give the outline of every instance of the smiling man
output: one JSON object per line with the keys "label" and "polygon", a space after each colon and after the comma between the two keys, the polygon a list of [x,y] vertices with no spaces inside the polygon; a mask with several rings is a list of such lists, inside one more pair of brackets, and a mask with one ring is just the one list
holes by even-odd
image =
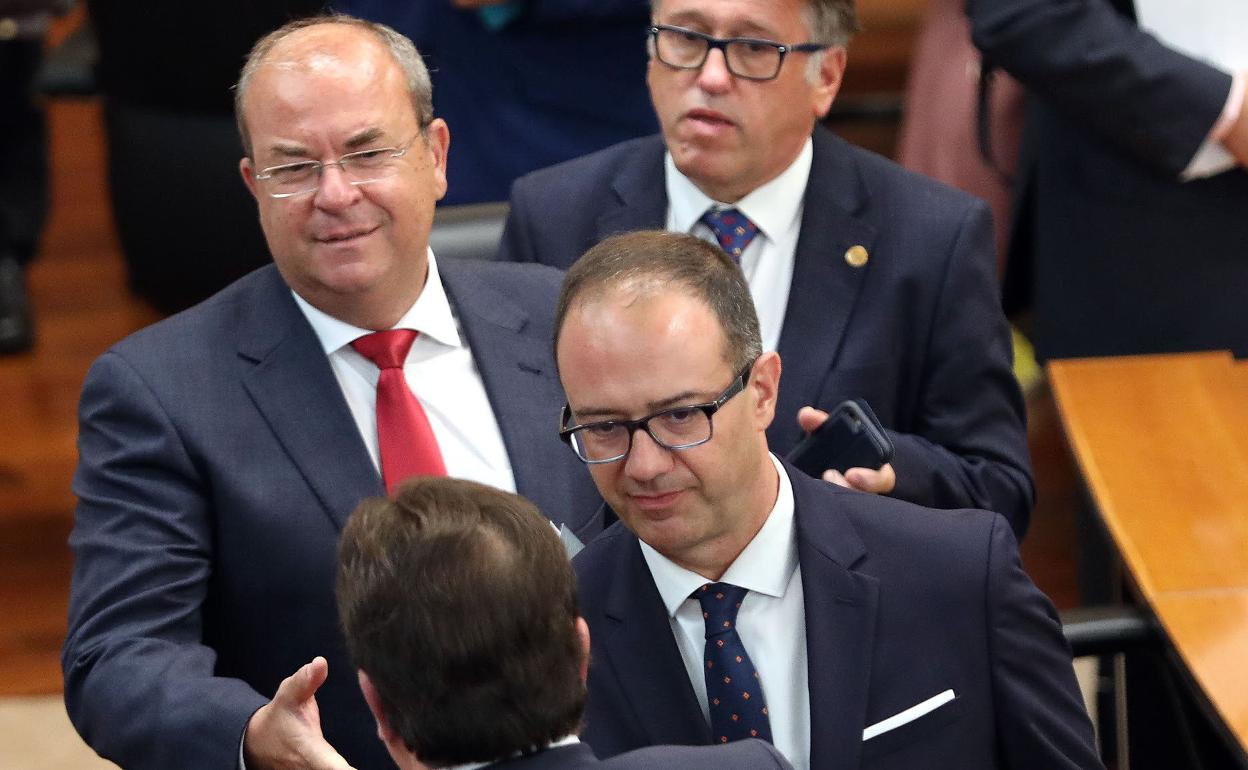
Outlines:
{"label": "smiling man", "polygon": [[87,376],[81,402],[73,590],[63,660],[68,710],[78,730],[99,753],[127,768],[231,768],[245,759],[248,770],[390,766],[343,650],[332,594],[335,544],[349,513],[364,497],[381,495],[411,475],[451,475],[526,494],[550,516],[586,537],[597,531],[600,500],[578,464],[549,432],[549,416],[562,398],[548,347],[559,275],[549,268],[436,260],[428,245],[435,203],[445,192],[449,127],[432,115],[428,75],[412,43],[387,28],[340,16],[292,23],[257,42],[239,80],[236,107],[247,156],[240,163],[243,181],[254,195],[274,261],[199,306],[130,337],[100,357]]}
{"label": "smiling man", "polygon": [[[583,251],[609,235],[643,228],[686,232],[719,243],[741,263],[758,310],[764,349],[778,351],[789,364],[769,436],[772,449],[785,454],[800,440],[799,409],[809,405],[828,411],[847,398],[865,398],[890,432],[897,454],[881,469],[858,468],[830,477],[840,483],[937,508],[980,507],[1003,513],[1019,536],[1025,533],[1033,497],[1021,395],[1012,375],[1009,330],[1000,307],[989,218],[985,204],[845,143],[819,125],[840,89],[856,19],[852,0],[654,0],[646,82],[663,132],[529,175],[515,183],[500,258],[569,267]],[[820,422],[818,413],[803,412],[800,425],[807,430]]]}
{"label": "smiling man", "polygon": [[620,519],[575,557],[581,607],[594,642],[584,737],[602,758],[649,745],[722,743],[755,737],[771,741],[795,767],[823,770],[874,768],[1074,769],[1100,767],[1054,607],[1022,571],[1015,540],[1002,516],[980,510],[941,511],[838,487],[809,478],[769,453],[766,431],[774,417],[781,378],[780,356],[764,350],[743,274],[721,250],[689,235],[640,231],[608,239],[589,251],[566,275],[556,320],[556,358],[568,399],[561,434],[588,468],[604,498]]}

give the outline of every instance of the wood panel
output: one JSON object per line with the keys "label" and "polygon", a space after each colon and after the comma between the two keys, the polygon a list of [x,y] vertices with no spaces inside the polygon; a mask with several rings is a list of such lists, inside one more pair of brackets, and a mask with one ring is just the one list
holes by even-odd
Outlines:
{"label": "wood panel", "polygon": [[1074,450],[1100,511],[1142,591],[1150,597],[1167,591],[1213,588],[1248,588],[1248,377],[1226,352],[1061,361],[1050,364],[1050,375]]}

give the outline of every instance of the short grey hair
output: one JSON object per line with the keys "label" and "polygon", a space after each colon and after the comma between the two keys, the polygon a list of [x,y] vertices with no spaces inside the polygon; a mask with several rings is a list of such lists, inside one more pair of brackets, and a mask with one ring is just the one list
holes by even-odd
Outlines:
{"label": "short grey hair", "polygon": [[[846,46],[851,38],[860,28],[857,18],[854,0],[806,0],[805,16],[811,42],[821,43],[836,47]],[[657,13],[661,4],[661,0],[651,0],[652,13]],[[780,41],[785,43],[804,42],[808,41]]]}
{"label": "short grey hair", "polygon": [[433,119],[432,86],[428,70],[420,54],[410,39],[388,26],[343,14],[325,14],[294,20],[259,39],[249,53],[234,89],[234,106],[237,125],[246,156],[251,157],[253,150],[245,120],[244,105],[246,93],[256,73],[279,43],[295,32],[315,26],[337,24],[366,30],[374,35],[389,52],[403,73],[418,123],[423,132]]}

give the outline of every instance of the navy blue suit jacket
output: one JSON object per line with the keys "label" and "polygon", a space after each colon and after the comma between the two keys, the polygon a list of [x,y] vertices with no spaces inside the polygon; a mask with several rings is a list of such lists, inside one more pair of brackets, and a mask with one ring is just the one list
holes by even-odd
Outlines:
{"label": "navy blue suit jacket", "polygon": [[1241,311],[1248,281],[1244,244],[1248,243],[1248,173],[1242,167],[1211,178],[1182,183],[1178,177],[1218,120],[1232,84],[1228,74],[1165,46],[1136,25],[1132,0],[970,0],[967,4],[975,41],[987,60],[1008,71],[1034,94],[1025,129],[1009,267],[1029,279],[1037,353],[1044,358],[1221,349],[1248,356],[1248,317]]}
{"label": "navy blue suit jacket", "polygon": [[[1093,748],[1092,731],[1077,688],[1069,654],[1054,608],[1022,570],[1015,541],[1002,517],[983,511],[923,511],[907,503],[835,487],[788,468],[795,497],[795,523],[804,600],[811,718],[812,770],[915,768],[1054,770],[1101,767]],[[593,639],[585,738],[603,757],[651,744],[707,744],[711,736],[674,639],[666,611],[634,535],[617,522],[575,557],[582,609]],[[907,724],[863,742],[863,729],[951,688],[956,699]]]}
{"label": "navy blue suit jacket", "polygon": [[[76,558],[63,662],[67,708],[78,730],[96,751],[128,768],[233,768],[248,717],[274,694],[281,679],[318,654],[329,660],[329,679],[317,695],[325,737],[356,767],[390,767],[341,642],[332,590],[337,540],[347,516],[363,498],[385,492],[319,341],[274,267],[261,268],[197,307],[133,335],[98,358],[86,378],[80,406],[79,466],[73,485],[79,500],[71,542]],[[550,517],[590,538],[601,526],[595,515],[601,501],[582,465],[555,435],[556,414],[563,399],[549,350],[558,271],[441,260],[441,277],[479,369],[509,453],[518,489]]]}
{"label": "navy blue suit jacket", "polygon": [[[789,451],[800,437],[795,415],[803,404],[830,409],[846,398],[864,397],[893,436],[897,484],[893,496],[935,508],[977,507],[1002,512],[1020,537],[1025,532],[1034,496],[1021,395],[1011,370],[1011,338],[999,304],[989,212],[982,202],[903,169],[817,128],[790,295],[778,347],[784,366],[775,419],[768,432],[769,445],[780,455]],[[632,141],[522,178],[515,184],[499,259],[538,262],[566,269],[588,248],[613,233],[665,227],[667,205],[661,136]],[[871,260],[861,268],[849,266],[843,256],[856,243],[867,248]]]}
{"label": "navy blue suit jacket", "polygon": [[388,23],[413,40],[431,68],[435,113],[448,121],[452,136],[448,168],[448,192],[443,205],[505,200],[511,182],[522,174],[654,131],[658,128],[645,84],[646,38],[650,12],[647,0],[509,0],[522,7],[519,16],[499,30],[488,29],[475,9],[455,9],[449,0],[336,0],[333,5],[353,14]]}
{"label": "navy blue suit jacket", "polygon": [[597,768],[601,770],[765,770],[771,768],[791,770],[791,765],[771,745],[759,740],[747,740],[725,746],[721,745],[697,748],[669,746],[644,748],[601,761],[596,758],[588,745],[584,744],[555,748],[530,756],[489,765],[498,770],[579,770],[583,768]]}

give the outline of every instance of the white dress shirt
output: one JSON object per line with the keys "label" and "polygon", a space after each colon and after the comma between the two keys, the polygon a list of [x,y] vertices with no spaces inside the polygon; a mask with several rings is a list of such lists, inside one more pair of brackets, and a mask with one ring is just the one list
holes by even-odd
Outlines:
{"label": "white dress shirt", "polygon": [[698,221],[708,208],[737,208],[758,227],[759,232],[742,254],[741,263],[758,313],[764,350],[775,350],[779,340],[793,275],[795,253],[813,155],[813,141],[808,138],[796,159],[777,177],[754,190],[734,204],[718,202],[708,197],[677,169],[670,153],[665,153],[665,181],[669,204],[666,227],[668,231],[689,233],[714,243],[716,239],[709,227]]}
{"label": "white dress shirt", "polygon": [[[414,329],[420,333],[412,345],[403,368],[405,378],[425,412],[438,443],[449,476],[472,480],[514,493],[515,485],[511,464],[479,372],[446,295],[432,250],[428,251],[428,280],[417,300],[393,328]],[[319,310],[292,292],[297,304],[307,318],[323,347],[375,466],[380,468],[376,420],[376,388],[380,373],[378,367],[350,346],[351,341],[372,331],[352,326]]]}
{"label": "white dress shirt", "polygon": [[[776,457],[770,456],[779,478],[777,500],[761,529],[718,581],[746,588],[749,592],[743,600],[737,618],[737,631],[757,671],[769,713],[774,746],[799,770],[810,767],[810,705],[803,593],[794,522],[794,501],[790,479]],[[641,550],[667,610],[673,634],[708,726],[710,720],[704,676],[705,626],[700,603],[689,594],[711,580],[678,566],[642,541]]]}

